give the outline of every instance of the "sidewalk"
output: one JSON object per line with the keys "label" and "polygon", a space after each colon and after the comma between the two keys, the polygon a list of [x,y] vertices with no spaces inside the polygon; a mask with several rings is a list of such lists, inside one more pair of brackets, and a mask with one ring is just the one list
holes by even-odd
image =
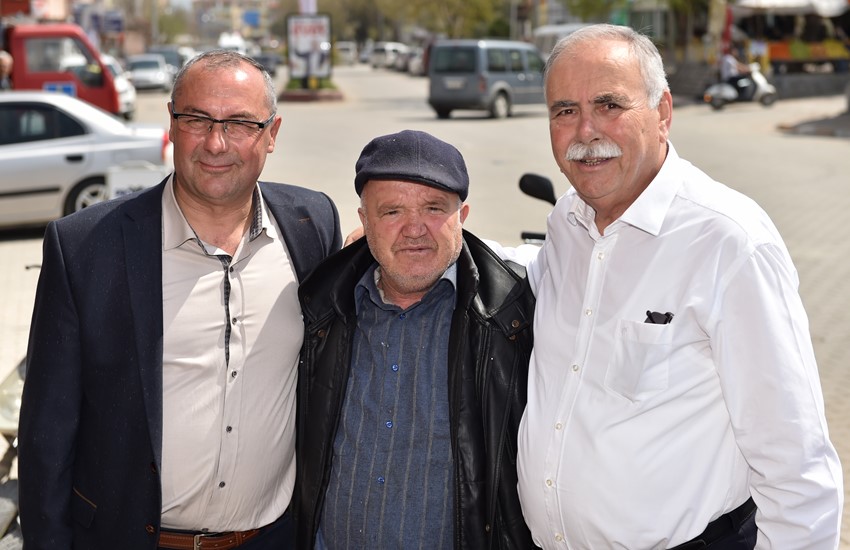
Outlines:
{"label": "sidewalk", "polygon": [[845,138],[850,138],[850,110],[834,117],[803,122],[795,125],[781,125],[777,128],[782,131],[799,135],[810,135],[834,137]]}

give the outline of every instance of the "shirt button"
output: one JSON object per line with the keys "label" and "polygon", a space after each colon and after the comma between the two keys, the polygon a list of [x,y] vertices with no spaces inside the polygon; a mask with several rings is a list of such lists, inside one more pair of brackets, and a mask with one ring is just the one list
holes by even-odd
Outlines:
{"label": "shirt button", "polygon": [[399,316],[400,321],[401,320],[404,320],[406,318],[406,314],[405,313],[401,313]]}
{"label": "shirt button", "polygon": [[220,487],[218,488],[224,488],[226,484],[224,483],[226,482],[221,481],[218,486]]}
{"label": "shirt button", "polygon": [[231,372],[231,377],[233,378],[237,377],[237,371],[235,370]]}
{"label": "shirt button", "polygon": [[385,482],[385,478],[383,476],[379,476],[378,478],[377,476],[377,483],[382,484],[386,483]]}
{"label": "shirt button", "polygon": [[573,364],[571,367],[571,368],[574,372],[578,372],[579,370],[579,366],[577,364]]}
{"label": "shirt button", "polygon": [[233,318],[232,319],[232,324],[237,324],[237,318],[235,317]]}
{"label": "shirt button", "polygon": [[597,259],[599,260],[603,260],[605,256],[605,253],[603,252],[599,252],[597,255]]}
{"label": "shirt button", "polygon": [[227,426],[226,428],[226,432],[228,433],[232,432],[233,429],[232,426]]}
{"label": "shirt button", "polygon": [[584,313],[585,313],[586,316],[591,316],[593,312],[592,309],[588,308],[589,309],[586,309]]}
{"label": "shirt button", "polygon": [[554,538],[555,538],[555,541],[560,543],[561,542],[563,541],[563,536],[560,534],[556,534]]}
{"label": "shirt button", "polygon": [[551,479],[547,479],[546,481],[546,485],[549,487],[552,487],[553,485],[553,481]]}
{"label": "shirt button", "polygon": [[385,424],[387,428],[392,428],[393,426],[393,422],[391,421],[387,421]]}
{"label": "shirt button", "polygon": [[395,364],[393,364],[391,368],[393,370],[391,371],[397,372],[399,369],[399,365]]}
{"label": "shirt button", "polygon": [[557,430],[561,430],[563,426],[562,423],[559,422],[555,424],[555,429]]}

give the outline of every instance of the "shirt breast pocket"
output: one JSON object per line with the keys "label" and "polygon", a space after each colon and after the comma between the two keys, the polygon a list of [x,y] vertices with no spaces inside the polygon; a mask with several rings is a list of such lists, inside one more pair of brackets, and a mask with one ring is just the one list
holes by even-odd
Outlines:
{"label": "shirt breast pocket", "polygon": [[670,355],[672,350],[672,328],[670,324],[655,324],[621,320],[617,322],[613,353],[609,362],[605,378],[605,387],[633,402],[641,401],[667,389],[668,385]]}

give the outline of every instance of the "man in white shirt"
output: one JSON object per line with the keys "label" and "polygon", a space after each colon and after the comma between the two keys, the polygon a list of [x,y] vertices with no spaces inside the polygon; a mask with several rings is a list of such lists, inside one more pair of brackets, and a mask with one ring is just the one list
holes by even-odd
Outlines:
{"label": "man in white shirt", "polygon": [[726,82],[732,85],[739,94],[743,94],[740,99],[749,99],[756,89],[749,77],[751,71],[748,66],[740,61],[738,56],[737,51],[734,47],[730,47],[725,50],[720,62],[720,77],[722,82]]}
{"label": "man in white shirt", "polygon": [[548,219],[548,237],[538,257],[529,266],[529,277],[536,295],[535,344],[530,366],[528,404],[520,426],[518,463],[520,499],[535,543],[545,548],[595,549],[722,548],[835,549],[838,544],[843,502],[842,470],[835,449],[829,440],[818,373],[795,270],[784,243],[767,214],[751,200],[713,180],[678,156],[668,140],[672,114],[672,100],[659,54],[651,41],[629,28],[601,25],[586,27],[561,41],[550,56],[545,72],[552,150],[573,188],[559,201]]}

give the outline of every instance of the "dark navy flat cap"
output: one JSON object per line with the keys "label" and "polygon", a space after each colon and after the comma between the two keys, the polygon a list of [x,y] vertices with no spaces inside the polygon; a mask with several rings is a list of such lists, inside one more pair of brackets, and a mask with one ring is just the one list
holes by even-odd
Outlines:
{"label": "dark navy flat cap", "polygon": [[469,178],[463,157],[455,147],[425,132],[409,130],[405,130],[398,133],[377,137],[365,146],[356,164],[355,188],[358,196],[362,193],[363,188],[369,180],[393,180],[417,182],[447,191],[457,193],[463,202],[468,194]]}

